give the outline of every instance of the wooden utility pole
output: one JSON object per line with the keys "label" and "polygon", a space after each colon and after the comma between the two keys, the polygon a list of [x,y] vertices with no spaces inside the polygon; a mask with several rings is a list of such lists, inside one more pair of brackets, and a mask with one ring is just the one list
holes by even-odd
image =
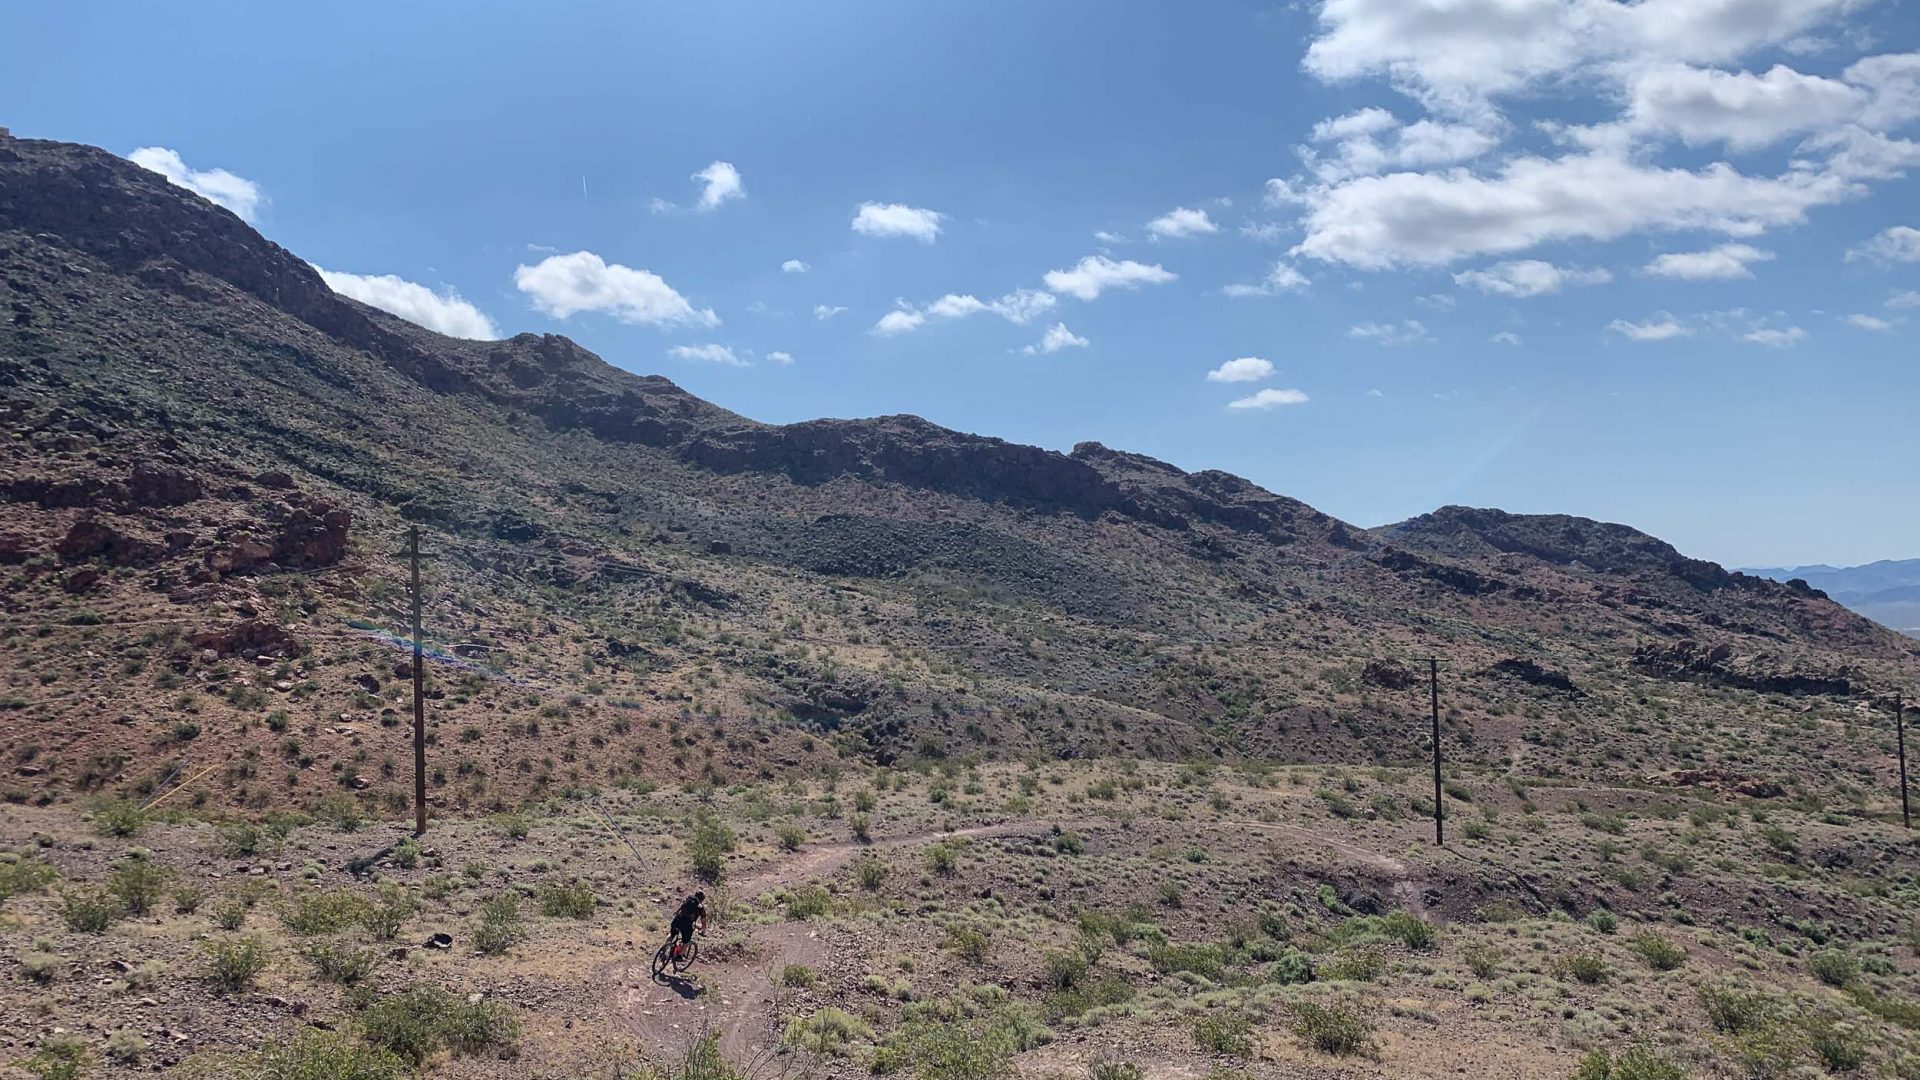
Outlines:
{"label": "wooden utility pole", "polygon": [[416,835],[423,835],[427,829],[425,725],[424,718],[424,675],[422,641],[422,611],[419,527],[415,525],[410,527],[409,552],[411,567],[412,663],[414,765],[414,798],[416,817]]}
{"label": "wooden utility pole", "polygon": [[1908,829],[1912,829],[1908,797],[1908,776],[1904,737],[1904,712],[1902,694],[1896,690],[1894,697],[1900,784],[1900,792],[1903,826]]}
{"label": "wooden utility pole", "polygon": [[1436,846],[1444,846],[1444,836],[1442,796],[1440,715],[1438,705],[1438,658],[1429,658],[1430,675],[1431,728],[1435,842]]}

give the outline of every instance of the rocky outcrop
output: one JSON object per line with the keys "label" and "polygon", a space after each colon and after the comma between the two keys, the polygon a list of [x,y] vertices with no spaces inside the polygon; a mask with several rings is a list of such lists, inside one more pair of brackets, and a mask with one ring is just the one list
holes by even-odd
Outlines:
{"label": "rocky outcrop", "polygon": [[101,556],[114,565],[129,566],[150,565],[168,554],[168,544],[132,532],[111,521],[89,516],[76,521],[55,545],[55,552],[63,559],[73,563]]}
{"label": "rocky outcrop", "polygon": [[290,632],[274,623],[263,619],[248,619],[223,629],[203,631],[192,635],[191,642],[193,649],[220,657],[238,656],[247,659],[266,657],[292,658],[301,655],[304,647]]}
{"label": "rocky outcrop", "polygon": [[1507,679],[1573,696],[1580,696],[1581,692],[1567,673],[1546,668],[1531,659],[1520,657],[1510,657],[1498,661],[1485,670],[1482,674],[1489,677]]}
{"label": "rocky outcrop", "polygon": [[1700,681],[1770,693],[1797,694],[1847,695],[1853,692],[1854,672],[1845,666],[1829,670],[1807,670],[1784,666],[1764,655],[1736,656],[1732,647],[1724,643],[1708,646],[1689,638],[1667,644],[1645,643],[1636,648],[1631,663],[1640,672],[1660,678]]}
{"label": "rocky outcrop", "polygon": [[1412,686],[1415,678],[1413,672],[1401,665],[1390,661],[1373,660],[1368,662],[1362,670],[1361,679],[1365,684],[1391,690],[1405,690]]}

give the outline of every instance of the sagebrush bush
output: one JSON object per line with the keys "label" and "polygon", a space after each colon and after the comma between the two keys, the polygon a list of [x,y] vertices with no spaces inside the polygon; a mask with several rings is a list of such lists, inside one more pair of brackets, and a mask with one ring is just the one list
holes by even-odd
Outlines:
{"label": "sagebrush bush", "polygon": [[76,932],[96,934],[104,933],[120,914],[119,901],[104,891],[91,889],[61,892],[58,910],[61,918],[68,928]]}
{"label": "sagebrush bush", "polygon": [[592,917],[598,900],[589,884],[581,880],[566,884],[547,884],[538,889],[537,898],[543,914],[550,918],[568,918],[584,920]]}
{"label": "sagebrush bush", "polygon": [[417,1066],[443,1047],[461,1056],[516,1045],[520,1034],[519,1020],[508,1006],[485,1002],[471,1003],[459,996],[436,987],[416,987],[399,994],[388,995],[367,1008],[360,1021],[367,1044],[387,1051]]}
{"label": "sagebrush bush", "polygon": [[126,915],[139,916],[149,914],[164,892],[173,873],[170,869],[139,855],[130,855],[117,863],[108,880],[107,889],[118,902],[121,911]]}
{"label": "sagebrush bush", "polygon": [[1206,1013],[1194,1019],[1191,1030],[1196,1045],[1204,1052],[1246,1059],[1254,1054],[1255,1047],[1252,1021],[1244,1015],[1236,1012]]}
{"label": "sagebrush bush", "polygon": [[356,948],[343,942],[322,942],[309,946],[306,951],[307,957],[320,977],[328,981],[349,986],[357,984],[370,973],[376,961],[373,951]]}
{"label": "sagebrush bush", "polygon": [[1676,969],[1684,963],[1687,957],[1686,949],[1665,937],[1652,931],[1641,931],[1631,936],[1627,942],[1629,948],[1650,966],[1659,971],[1668,971]]}
{"label": "sagebrush bush", "polygon": [[1850,954],[1840,949],[1828,949],[1812,954],[1806,961],[1807,970],[1821,982],[1834,987],[1843,987],[1859,976],[1859,962]]}
{"label": "sagebrush bush", "polygon": [[480,904],[480,922],[474,933],[474,944],[477,951],[484,955],[499,955],[512,946],[521,937],[521,927],[518,896],[510,892],[500,892]]}
{"label": "sagebrush bush", "polygon": [[837,1057],[849,1057],[855,1043],[871,1042],[875,1037],[874,1028],[863,1020],[837,1007],[825,1007],[803,1018],[796,1018],[789,1023],[783,1035],[783,1042],[817,1053]]}
{"label": "sagebrush bush", "polygon": [[248,989],[268,964],[268,955],[264,943],[257,937],[249,936],[203,942],[200,948],[207,964],[207,976],[220,992],[231,994]]}
{"label": "sagebrush bush", "polygon": [[1374,1025],[1367,1017],[1354,1007],[1338,1003],[1321,1004],[1304,1000],[1290,1006],[1290,1028],[1297,1037],[1319,1051],[1339,1056],[1365,1055],[1372,1052]]}

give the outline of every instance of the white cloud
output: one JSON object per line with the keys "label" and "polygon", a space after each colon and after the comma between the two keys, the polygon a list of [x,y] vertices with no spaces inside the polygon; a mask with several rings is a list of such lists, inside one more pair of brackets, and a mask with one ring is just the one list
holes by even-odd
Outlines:
{"label": "white cloud", "polygon": [[1396,169],[1456,164],[1477,158],[1498,146],[1500,139],[1494,132],[1469,124],[1448,123],[1425,119],[1407,126],[1385,109],[1371,107],[1317,123],[1310,136],[1310,144],[1296,149],[1305,167],[1324,184],[1337,183],[1357,176],[1372,175]]}
{"label": "white cloud", "polygon": [[1038,345],[1030,345],[1023,348],[1022,352],[1027,355],[1055,353],[1065,348],[1086,348],[1090,343],[1087,338],[1075,334],[1062,323],[1055,323],[1047,329]]}
{"label": "white cloud", "polygon": [[1799,167],[1777,177],[1749,177],[1720,162],[1695,171],[1655,166],[1591,152],[1557,158],[1523,156],[1507,161],[1491,176],[1460,169],[1429,173],[1406,172],[1360,178],[1307,193],[1306,236],[1293,250],[1297,254],[1369,269],[1446,264],[1474,254],[1506,254],[1556,240],[1610,240],[1635,231],[1711,230],[1743,237],[1802,220],[1808,209],[1857,195],[1862,189],[1848,177]]}
{"label": "white cloud", "polygon": [[729,346],[711,343],[701,345],[672,347],[669,351],[676,358],[733,366],[748,366],[747,361],[738,356]]}
{"label": "white cloud", "polygon": [[1631,340],[1641,342],[1666,340],[1691,335],[1694,331],[1665,312],[1643,322],[1636,323],[1621,319],[1612,320],[1607,329]]}
{"label": "white cloud", "polygon": [[1290,226],[1277,222],[1264,221],[1244,223],[1239,230],[1241,235],[1260,242],[1272,243],[1277,242],[1289,234],[1291,230]]}
{"label": "white cloud", "polygon": [[787,259],[781,265],[782,273],[799,274],[804,274],[810,271],[809,264],[799,259]]}
{"label": "white cloud", "polygon": [[1612,275],[1603,269],[1562,268],[1541,260],[1515,260],[1501,262],[1483,269],[1457,273],[1453,277],[1456,284],[1473,287],[1484,293],[1515,298],[1523,298],[1558,292],[1564,287],[1607,283]]}
{"label": "white cloud", "polygon": [[1159,284],[1176,280],[1177,275],[1156,264],[1144,264],[1131,260],[1118,261],[1099,255],[1084,257],[1070,269],[1048,271],[1043,278],[1047,288],[1058,293],[1064,293],[1089,302],[1108,289],[1132,289],[1144,284]]}
{"label": "white cloud", "polygon": [[840,306],[820,304],[813,307],[813,313],[817,319],[823,321],[828,320],[848,310],[845,306]]}
{"label": "white cloud", "polygon": [[1890,320],[1868,314],[1856,313],[1845,316],[1845,321],[1856,328],[1877,332],[1888,332],[1895,328],[1898,320]]}
{"label": "white cloud", "polygon": [[1440,312],[1450,311],[1456,306],[1457,300],[1452,294],[1434,293],[1415,297],[1415,303],[1428,309]]}
{"label": "white cloud", "polygon": [[1520,347],[1523,343],[1519,335],[1511,331],[1501,331],[1492,335],[1489,339],[1490,343],[1504,344],[1514,347]]}
{"label": "white cloud", "polygon": [[426,286],[391,275],[363,275],[329,270],[314,266],[327,285],[335,292],[390,313],[426,328],[451,337],[473,340],[493,340],[501,336],[496,324],[475,306],[450,288],[438,293]]}
{"label": "white cloud", "polygon": [[1894,226],[1884,230],[1866,242],[1848,251],[1846,258],[1850,261],[1864,258],[1879,262],[1911,262],[1920,261],[1920,229],[1907,226]]}
{"label": "white cloud", "polygon": [[927,314],[908,308],[903,308],[889,312],[878,320],[873,328],[874,333],[884,336],[890,336],[910,332],[919,328],[927,321]]}
{"label": "white cloud", "polygon": [[1106,244],[1115,244],[1125,242],[1125,236],[1105,230],[1096,230],[1093,234],[1094,238],[1101,243]]}
{"label": "white cloud", "polygon": [[1908,290],[1900,290],[1890,294],[1885,306],[1896,310],[1920,308],[1920,291]]}
{"label": "white cloud", "polygon": [[1257,296],[1267,296],[1286,291],[1304,291],[1311,283],[1310,279],[1286,262],[1276,261],[1264,279],[1256,283],[1235,283],[1225,286],[1222,291],[1226,296],[1238,298]]}
{"label": "white cloud", "polygon": [[1643,267],[1641,273],[1650,276],[1686,280],[1727,280],[1753,277],[1749,264],[1774,259],[1773,253],[1738,243],[1729,243],[1707,250],[1694,252],[1666,253],[1658,256]]}
{"label": "white cloud", "polygon": [[1275,371],[1274,365],[1268,360],[1258,357],[1242,357],[1226,361],[1206,374],[1206,381],[1212,382],[1231,383],[1260,381],[1272,376]]}
{"label": "white cloud", "polygon": [[1806,331],[1796,325],[1784,328],[1765,328],[1755,329],[1743,335],[1741,340],[1774,348],[1785,348],[1796,344],[1807,336]]}
{"label": "white cloud", "polygon": [[766,354],[766,359],[771,363],[778,365],[785,366],[792,365],[794,362],[792,355],[784,351],[775,350]]}
{"label": "white cloud", "polygon": [[195,170],[187,166],[179,153],[172,149],[154,146],[138,148],[128,155],[128,159],[140,166],[163,176],[173,184],[187,189],[227,209],[249,223],[253,222],[258,208],[263,199],[261,190],[256,183],[221,168]]}
{"label": "white cloud", "polygon": [[1148,223],[1146,229],[1156,238],[1175,239],[1217,233],[1220,228],[1209,217],[1204,209],[1195,209],[1183,207],[1176,208]]}
{"label": "white cloud", "polygon": [[1365,322],[1352,326],[1348,333],[1351,338],[1373,340],[1384,346],[1397,346],[1430,344],[1435,340],[1420,320],[1407,319],[1398,324],[1374,322]]}
{"label": "white cloud", "polygon": [[873,237],[909,237],[925,243],[932,243],[942,231],[941,221],[947,216],[937,211],[900,204],[886,204],[866,202],[858,206],[852,225],[854,231]]}
{"label": "white cloud", "polygon": [[1058,302],[1053,295],[1042,290],[1020,289],[992,301],[984,301],[970,294],[947,294],[918,309],[902,301],[900,309],[889,313],[876,324],[875,331],[888,335],[908,332],[919,328],[931,319],[952,320],[983,313],[995,314],[1017,325],[1024,325],[1053,308]]}
{"label": "white cloud", "polygon": [[717,208],[726,201],[743,198],[745,194],[743,182],[738,170],[730,163],[716,160],[704,169],[694,174],[692,178],[702,183],[703,187],[697,205],[700,210],[709,211]]}
{"label": "white cloud", "polygon": [[1302,404],[1309,401],[1308,395],[1298,389],[1288,388],[1266,388],[1246,397],[1233,400],[1225,407],[1231,410],[1270,410],[1277,407]]}
{"label": "white cloud", "polygon": [[1858,117],[1869,100],[1867,92],[1836,80],[1803,74],[1780,64],[1761,74],[1723,71],[1672,63],[1636,68],[1628,79],[1629,108],[1620,122],[1576,132],[1576,137],[1588,143],[1650,135],[1672,136],[1689,145],[1723,143],[1732,151],[1756,150],[1791,136],[1829,129]]}
{"label": "white cloud", "polygon": [[531,298],[537,310],[562,320],[582,311],[604,312],[631,324],[667,325],[684,324],[715,326],[721,321],[711,309],[697,309],[660,277],[647,270],[606,263],[596,253],[583,251],[551,256],[534,265],[519,265],[514,276],[516,287]]}

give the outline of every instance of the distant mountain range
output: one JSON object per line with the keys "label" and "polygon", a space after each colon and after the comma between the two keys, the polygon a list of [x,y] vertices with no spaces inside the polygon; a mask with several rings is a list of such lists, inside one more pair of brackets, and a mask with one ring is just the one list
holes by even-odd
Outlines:
{"label": "distant mountain range", "polygon": [[1833,599],[1856,612],[1910,636],[1920,637],[1920,559],[1880,560],[1855,567],[1835,567],[1823,564],[1785,568],[1747,568],[1744,573],[1784,582],[1797,578],[1826,593]]}

